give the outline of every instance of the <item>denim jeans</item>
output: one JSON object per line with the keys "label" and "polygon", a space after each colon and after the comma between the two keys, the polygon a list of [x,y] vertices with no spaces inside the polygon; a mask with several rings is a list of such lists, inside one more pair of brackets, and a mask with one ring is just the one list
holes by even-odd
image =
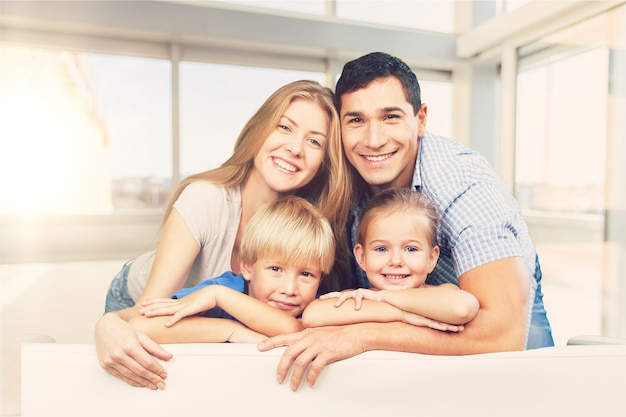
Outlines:
{"label": "denim jeans", "polygon": [[543,301],[543,296],[541,284],[542,274],[538,258],[537,257],[536,263],[535,278],[537,281],[537,288],[535,294],[527,343],[526,349],[532,349],[544,347],[554,346],[550,323],[549,323]]}
{"label": "denim jeans", "polygon": [[105,305],[105,313],[121,310],[132,307],[136,304],[128,292],[127,282],[128,272],[132,263],[133,262],[127,262],[113,279],[107,293]]}

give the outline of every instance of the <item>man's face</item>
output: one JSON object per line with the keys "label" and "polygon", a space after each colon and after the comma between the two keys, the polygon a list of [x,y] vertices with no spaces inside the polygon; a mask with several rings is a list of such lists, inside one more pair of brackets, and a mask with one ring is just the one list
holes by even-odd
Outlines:
{"label": "man's face", "polygon": [[411,185],[418,147],[418,137],[424,134],[427,108],[424,104],[416,116],[413,107],[407,100],[399,80],[394,77],[375,79],[367,87],[342,95],[341,113],[342,141],[348,159],[375,194],[389,187],[407,187]]}

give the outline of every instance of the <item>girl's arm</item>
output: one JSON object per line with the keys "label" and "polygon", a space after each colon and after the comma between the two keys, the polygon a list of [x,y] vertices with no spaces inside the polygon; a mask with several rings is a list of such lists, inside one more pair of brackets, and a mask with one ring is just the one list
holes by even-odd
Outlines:
{"label": "girl's arm", "polygon": [[216,307],[220,307],[252,330],[271,337],[275,335],[300,331],[303,327],[300,320],[285,313],[278,309],[247,295],[225,286],[219,285],[210,285],[184,297],[176,300],[166,299],[154,299],[144,301],[141,312],[147,317],[171,315],[169,319],[163,322],[166,327],[173,327],[181,319]]}
{"label": "girl's arm", "polygon": [[337,325],[367,322],[386,322],[399,321],[420,326],[425,326],[440,330],[456,331],[463,330],[456,325],[462,325],[468,322],[478,313],[478,302],[472,295],[451,284],[443,284],[437,287],[427,287],[412,289],[388,291],[381,291],[362,289],[328,294],[312,302],[305,310],[303,314],[303,323],[305,327],[317,327],[327,325]]}
{"label": "girl's arm", "polygon": [[330,298],[326,299],[316,299],[309,304],[304,311],[302,317],[302,322],[305,328],[314,327],[351,324],[365,322],[386,322],[403,321],[403,315],[401,310],[389,304],[367,300],[362,301],[361,309],[355,308],[355,300],[347,300],[339,305],[336,305],[337,298]]}
{"label": "girl's arm", "polygon": [[137,331],[145,334],[158,343],[219,343],[223,342],[242,343],[257,343],[267,338],[262,334],[258,333],[235,321],[229,319],[198,317],[186,317],[180,320],[175,326],[168,327],[164,324],[170,317],[162,316],[149,318],[141,316],[137,316],[130,320],[131,326]]}
{"label": "girl's arm", "polygon": [[375,292],[380,297],[379,300],[394,306],[403,311],[430,318],[437,321],[453,324],[461,325],[469,322],[475,317],[479,309],[479,304],[476,298],[468,292],[463,290],[452,284],[440,284],[442,285],[400,290],[383,290]]}

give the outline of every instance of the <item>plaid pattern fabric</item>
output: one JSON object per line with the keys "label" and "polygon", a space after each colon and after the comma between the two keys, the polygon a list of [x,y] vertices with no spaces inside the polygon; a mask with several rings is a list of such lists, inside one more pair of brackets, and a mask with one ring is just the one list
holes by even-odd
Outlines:
{"label": "plaid pattern fabric", "polygon": [[[426,132],[420,141],[412,186],[433,200],[441,217],[437,238],[441,252],[437,266],[427,279],[427,283],[435,285],[448,282],[458,284],[458,277],[469,270],[490,262],[514,256],[522,256],[531,277],[536,273],[536,253],[519,206],[489,163],[478,153],[450,139]],[[368,197],[364,196],[358,203],[350,233],[353,244],[356,236],[356,227],[362,209]],[[355,265],[357,272],[357,284],[362,287],[371,287],[363,271]],[[536,286],[534,279],[532,287]]]}

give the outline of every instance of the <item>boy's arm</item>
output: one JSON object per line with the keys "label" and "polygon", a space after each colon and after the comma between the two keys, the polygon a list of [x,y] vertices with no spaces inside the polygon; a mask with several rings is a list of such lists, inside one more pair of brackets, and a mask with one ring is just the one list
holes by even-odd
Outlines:
{"label": "boy's arm", "polygon": [[142,316],[132,318],[129,322],[136,331],[145,334],[158,343],[219,343],[223,342],[242,343],[257,343],[267,338],[262,334],[258,333],[235,321],[229,319],[198,317],[185,317],[174,326],[166,327],[165,323],[169,320],[169,316],[159,316],[150,318]]}
{"label": "boy's arm", "polygon": [[175,327],[180,319],[217,307],[220,307],[252,330],[270,337],[275,335],[299,331],[303,329],[300,320],[287,314],[276,308],[238,291],[222,285],[210,285],[177,300],[167,299],[154,299],[144,301],[141,311],[145,317],[170,316],[163,324],[168,327]]}
{"label": "boy's arm", "polygon": [[464,291],[452,284],[440,284],[442,285],[400,290],[383,290],[376,292],[380,300],[394,306],[403,311],[416,314],[446,323],[462,325],[469,322],[475,317],[479,309],[479,304],[476,298],[471,293]]}
{"label": "boy's arm", "polygon": [[296,332],[304,328],[300,320],[287,314],[279,309],[269,305],[252,297],[234,290],[227,287],[219,286],[220,287],[216,296],[217,305],[234,317],[246,326],[255,331],[269,337],[281,334]]}

